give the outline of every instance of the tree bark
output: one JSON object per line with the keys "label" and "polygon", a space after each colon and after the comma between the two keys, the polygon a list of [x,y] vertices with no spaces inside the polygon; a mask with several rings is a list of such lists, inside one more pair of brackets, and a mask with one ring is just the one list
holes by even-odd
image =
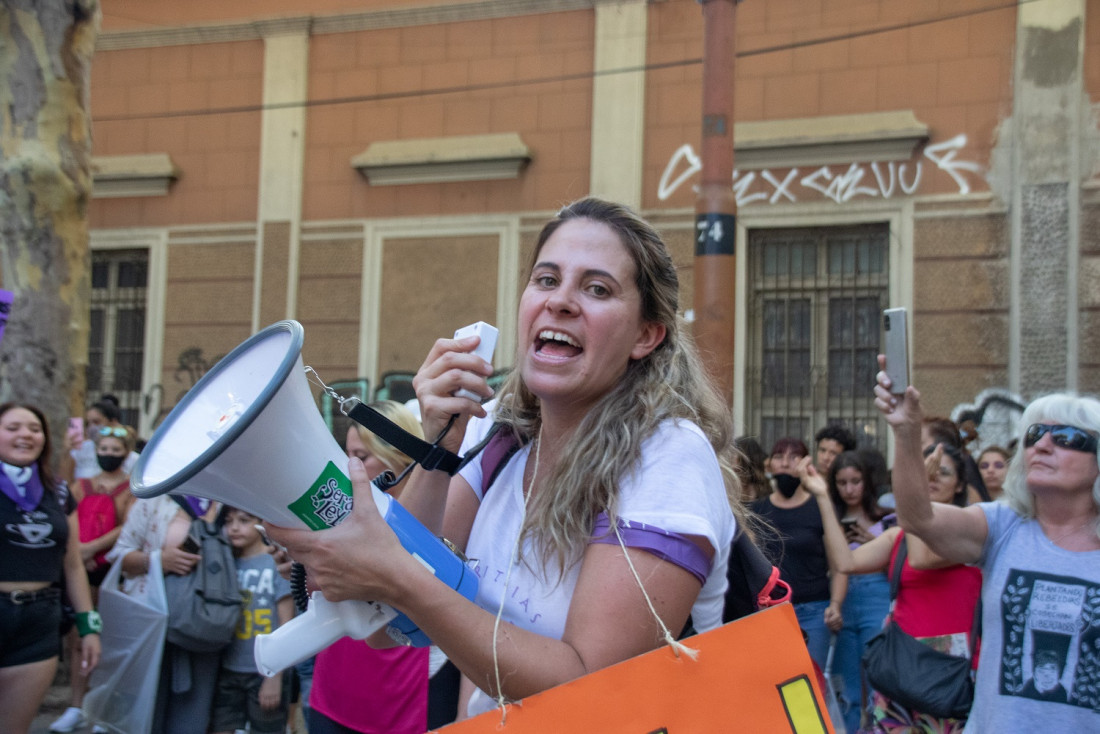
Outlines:
{"label": "tree bark", "polygon": [[101,16],[99,0],[4,0],[0,13],[0,283],[15,296],[0,348],[0,400],[22,400],[41,407],[49,419],[55,452],[62,445],[67,416],[83,414],[89,330],[90,264],[86,210],[91,191],[91,129],[89,99],[90,67]]}

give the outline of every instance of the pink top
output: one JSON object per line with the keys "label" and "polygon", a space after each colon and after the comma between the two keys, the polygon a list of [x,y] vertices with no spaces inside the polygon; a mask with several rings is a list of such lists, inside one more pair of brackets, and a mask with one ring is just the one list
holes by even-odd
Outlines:
{"label": "pink top", "polygon": [[[903,565],[900,585],[893,615],[901,629],[914,637],[920,638],[971,632],[975,607],[979,598],[982,582],[981,570],[967,565],[955,565],[939,569],[919,570],[911,567],[907,558]],[[888,573],[892,573],[899,543],[904,534],[900,532],[890,555]]]}
{"label": "pink top", "polygon": [[388,649],[372,649],[363,641],[344,637],[318,654],[315,662],[310,700],[310,706],[334,721],[364,734],[422,734],[427,728],[428,648],[399,647]]}

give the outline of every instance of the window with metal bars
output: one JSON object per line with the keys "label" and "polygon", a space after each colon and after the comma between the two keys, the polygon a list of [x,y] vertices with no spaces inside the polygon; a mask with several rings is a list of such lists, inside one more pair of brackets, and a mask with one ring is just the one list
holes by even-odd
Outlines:
{"label": "window with metal bars", "polygon": [[745,393],[749,400],[747,434],[756,436],[767,452],[777,439],[790,436],[803,439],[812,450],[812,435],[827,424],[840,423],[853,432],[862,446],[874,446],[885,452],[885,427],[873,405],[873,381],[877,368],[875,358],[880,349],[880,314],[889,302],[889,227],[885,224],[834,227],[750,230],[748,237],[749,292],[747,296],[748,343]]}
{"label": "window with metal bars", "polygon": [[107,392],[118,397],[122,412],[122,423],[136,428],[139,422],[141,401],[148,266],[148,250],[99,250],[92,253],[92,282],[88,365],[86,373],[88,395],[91,403]]}

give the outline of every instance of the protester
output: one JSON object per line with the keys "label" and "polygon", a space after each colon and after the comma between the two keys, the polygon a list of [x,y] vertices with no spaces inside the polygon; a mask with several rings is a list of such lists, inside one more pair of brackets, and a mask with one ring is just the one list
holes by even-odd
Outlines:
{"label": "protester", "polygon": [[[1100,474],[1098,463],[1100,400],[1064,393],[1037,398],[1024,411],[1017,432],[1020,447],[1011,463],[1004,484],[1005,501],[962,508],[930,503],[922,485],[919,448],[921,416],[920,393],[911,386],[902,394],[892,394],[890,380],[880,371],[875,389],[876,403],[897,437],[893,485],[904,530],[921,537],[935,553],[953,562],[975,564],[985,573],[982,589],[982,641],[973,704],[966,732],[1040,729],[1053,732],[1095,731],[1100,697],[1095,681],[1100,680],[1100,632],[1094,601],[1100,588]],[[1057,692],[1056,681],[1065,691],[1064,701]]]}
{"label": "protester", "polygon": [[729,498],[737,495],[729,409],[705,377],[679,317],[677,270],[657,232],[626,207],[586,198],[563,208],[539,235],[519,309],[516,366],[487,412],[478,401],[453,395],[460,387],[489,398],[492,366],[472,353],[478,338],[437,340],[415,379],[425,434],[453,453],[480,441],[494,420],[525,445],[510,457],[486,493],[482,491],[481,461],[472,461],[453,479],[440,471],[415,470],[401,502],[475,561],[480,584],[475,604],[439,582],[402,548],[367,497],[368,476],[358,459],[349,462],[357,499],[350,517],[334,528],[317,532],[272,528],[270,534],[304,564],[330,599],[375,599],[405,611],[477,687],[465,709],[472,715],[491,709],[495,700],[517,700],[650,650],[683,628],[690,612],[697,629],[709,630],[721,622],[729,547],[736,529]]}
{"label": "protester", "polygon": [[[98,590],[110,566],[106,559],[107,552],[113,547],[134,497],[129,491],[129,475],[122,467],[134,444],[133,434],[121,426],[115,427],[103,425],[94,434],[97,464],[100,470],[94,477],[78,479],[72,486],[72,494],[77,503],[77,509],[81,554],[91,589],[93,602],[98,604]],[[80,639],[75,628],[66,635],[70,658],[70,678],[71,698],[70,705],[63,714],[50,725],[50,731],[61,733],[71,732],[85,726],[85,718],[81,709],[89,680],[81,669],[79,651]]]}
{"label": "protester", "polygon": [[[839,674],[843,682],[840,704],[844,714],[846,730],[855,734],[860,725],[861,716],[867,697],[863,692],[861,658],[867,642],[880,632],[889,610],[889,583],[884,572],[848,575],[847,591],[841,611],[844,624],[837,634],[833,671]],[[835,457],[828,475],[828,496],[844,531],[845,539],[853,550],[881,535],[885,528],[883,521],[886,512],[878,506],[872,477],[859,452],[847,451]]]}
{"label": "protester", "polygon": [[[191,517],[171,495],[163,495],[150,499],[137,499],[131,508],[115,546],[107,555],[109,563],[122,558],[123,591],[144,591],[152,551],[160,548],[162,573],[184,576],[195,571],[201,555],[182,549],[191,525]],[[165,643],[158,683],[152,731],[162,734],[206,734],[210,713],[220,653],[190,653],[170,643]],[[179,498],[188,503],[193,513],[209,521],[216,519],[220,504],[196,497]]]}
{"label": "protester", "polygon": [[[849,575],[885,572],[891,574],[901,542],[908,545],[908,556],[902,566],[899,588],[893,611],[893,619],[904,632],[942,650],[965,656],[969,654],[969,635],[973,627],[974,612],[981,583],[981,573],[974,568],[949,562],[932,555],[917,538],[905,535],[897,525],[853,550],[834,514],[823,512],[827,542],[841,570]],[[895,734],[949,734],[962,731],[964,720],[936,717],[904,707],[875,691],[868,731]],[[963,478],[964,467],[959,450],[940,444],[929,449],[928,469],[921,460],[918,474],[924,494],[934,502],[964,506],[966,502],[966,486]],[[817,499],[822,508],[831,507],[827,484],[806,460],[799,468],[804,485]],[[916,559],[925,559],[923,565],[930,568],[918,569]],[[894,475],[897,482],[899,466],[895,463]]]}
{"label": "protester", "polygon": [[[354,732],[369,734],[419,734],[427,729],[429,652],[427,648],[399,647],[388,649],[373,649],[361,641],[345,637],[317,654],[314,665],[307,722],[311,734],[343,734]],[[410,458],[364,428],[352,424],[346,435],[347,454],[361,461],[369,478],[374,478],[388,470],[398,476],[411,462]],[[370,406],[405,430],[419,438],[424,437],[419,422],[405,407],[395,401],[377,401]],[[403,482],[388,491],[399,499],[405,486]]]}
{"label": "protester", "polygon": [[999,446],[989,446],[980,453],[978,459],[978,467],[986,489],[991,499],[996,500],[1001,499],[1003,492],[1003,487],[1011,455],[1009,451]]}
{"label": "protester", "polygon": [[833,461],[843,452],[854,451],[857,447],[857,441],[850,431],[841,425],[832,423],[819,430],[814,437],[815,453],[815,465],[819,473],[823,476],[827,476]]}
{"label": "protester", "polygon": [[0,732],[7,734],[26,734],[56,673],[60,647],[61,604],[59,584],[62,579],[76,613],[76,624],[82,639],[80,652],[81,670],[88,675],[96,666],[100,657],[99,618],[92,606],[91,596],[80,550],[76,503],[63,483],[56,481],[50,469],[51,447],[47,422],[41,410],[26,403],[8,402],[0,405]]}
{"label": "protester", "polygon": [[[967,450],[966,446],[977,438],[977,433],[974,429],[964,433],[954,421],[945,417],[937,416],[923,418],[921,429],[921,447],[926,450],[931,446],[942,444],[958,450],[963,459],[965,467],[964,480],[968,486],[967,499],[969,504],[992,500],[984,485],[983,476],[973,458]],[[967,422],[972,427],[973,423]]]}
{"label": "protester", "polygon": [[[96,457],[96,447],[95,438],[103,427],[115,428],[124,427],[121,423],[121,409],[117,396],[106,394],[86,410],[84,417],[84,440],[74,442],[71,434],[65,433],[65,451],[61,464],[62,474],[69,481],[96,476],[100,470]],[[128,475],[138,458],[133,441],[122,468]],[[133,429],[128,429],[131,434]]]}
{"label": "protester", "polygon": [[738,437],[734,442],[738,451],[736,463],[734,469],[741,484],[742,501],[748,503],[767,496],[773,491],[767,475],[766,464],[767,456],[757,440],[752,437]]}
{"label": "protester", "polygon": [[809,455],[808,449],[800,439],[788,437],[778,440],[772,448],[770,461],[775,489],[770,495],[752,503],[751,509],[771,526],[771,533],[766,528],[758,536],[763,551],[778,566],[782,578],[791,585],[792,601],[800,625],[806,637],[810,656],[821,670],[825,669],[832,635],[843,627],[842,605],[847,589],[847,579],[843,574],[831,572],[831,560],[824,539],[824,528],[820,509],[800,483],[798,468],[800,461]]}
{"label": "protester", "polygon": [[216,680],[210,726],[211,731],[221,734],[230,734],[246,727],[254,734],[284,734],[287,727],[289,687],[282,671],[266,678],[258,671],[254,655],[255,637],[260,634],[269,634],[295,617],[289,582],[280,576],[262,536],[256,527],[259,518],[236,508],[226,507],[223,514],[226,533],[234,552],[238,582],[244,601],[240,622],[233,639],[223,653]]}

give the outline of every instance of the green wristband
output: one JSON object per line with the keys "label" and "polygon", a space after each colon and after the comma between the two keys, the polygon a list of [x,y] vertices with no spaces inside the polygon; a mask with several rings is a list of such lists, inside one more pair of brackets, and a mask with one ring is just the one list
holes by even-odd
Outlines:
{"label": "green wristband", "polygon": [[102,629],[102,621],[101,617],[97,611],[93,611],[76,613],[75,618],[76,626],[80,637],[84,637],[90,634],[99,634]]}

